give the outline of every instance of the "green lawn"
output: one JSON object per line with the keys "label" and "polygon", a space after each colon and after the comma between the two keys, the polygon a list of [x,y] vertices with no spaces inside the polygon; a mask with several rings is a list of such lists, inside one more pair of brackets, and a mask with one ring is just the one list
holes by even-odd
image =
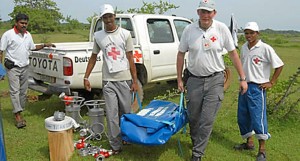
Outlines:
{"label": "green lawn", "polygon": [[[8,161],[26,161],[30,160],[37,161],[45,161],[49,160],[49,153],[47,131],[44,126],[44,119],[52,115],[57,110],[64,111],[64,104],[56,95],[47,100],[27,103],[25,112],[23,114],[27,121],[27,127],[24,129],[17,129],[14,125],[14,119],[11,110],[11,104],[8,93],[7,79],[0,82],[0,89],[1,103],[7,155]],[[233,70],[233,80],[231,86],[226,92],[224,101],[221,109],[218,114],[210,140],[203,161],[250,161],[254,160],[258,150],[247,152],[242,152],[233,150],[233,146],[243,141],[240,136],[236,119],[237,104],[238,84],[236,72]],[[272,136],[267,142],[267,156],[269,161],[299,161],[300,157],[299,153],[300,141],[299,108],[298,106],[297,117],[288,119],[275,119],[269,118],[269,130]],[[171,138],[171,140],[164,145],[150,147],[138,145],[133,145],[125,146],[123,152],[119,155],[110,157],[104,160],[113,161],[154,161],[158,160],[163,161],[181,161],[190,159],[191,151],[191,142],[188,134],[183,134],[180,132]],[[274,47],[284,62],[285,66],[279,81],[287,80],[289,76],[295,73],[300,65],[300,47]],[[168,93],[163,91],[175,89],[177,84],[169,84],[163,82],[159,84],[150,84],[145,87],[145,97],[144,106],[156,96]],[[75,151],[72,157],[71,161],[79,161],[83,160],[90,161],[95,160],[92,156],[82,157]],[[102,145],[105,149],[109,147],[106,138],[101,141],[93,141],[92,144],[98,146]],[[70,35],[59,34],[57,35],[52,35],[48,38],[53,42],[62,36],[67,37],[76,35],[68,34]],[[178,103],[180,97],[175,97],[170,100]],[[79,35],[78,40],[85,41],[85,36]],[[181,156],[181,152],[178,145],[179,138],[183,156]],[[74,140],[79,140],[77,132],[74,136]],[[38,42],[43,39],[38,39],[40,35],[34,35]],[[30,96],[36,95],[34,91],[29,91]],[[87,116],[83,112],[82,116]]]}

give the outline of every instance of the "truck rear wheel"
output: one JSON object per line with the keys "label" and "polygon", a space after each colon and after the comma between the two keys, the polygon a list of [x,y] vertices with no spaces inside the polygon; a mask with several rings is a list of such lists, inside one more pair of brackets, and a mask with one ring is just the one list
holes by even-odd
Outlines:
{"label": "truck rear wheel", "polygon": [[84,98],[86,100],[84,101],[93,100],[94,99],[95,93],[93,92],[88,91],[83,89],[84,90],[79,90],[75,92],[79,92],[78,93],[79,96]]}

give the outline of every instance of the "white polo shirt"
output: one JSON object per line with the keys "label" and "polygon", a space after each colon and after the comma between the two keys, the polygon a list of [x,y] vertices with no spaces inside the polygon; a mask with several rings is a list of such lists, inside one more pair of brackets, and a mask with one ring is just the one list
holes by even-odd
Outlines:
{"label": "white polo shirt", "polygon": [[199,20],[186,27],[183,32],[180,42],[179,51],[184,52],[189,52],[188,57],[188,68],[191,73],[197,76],[207,76],[217,72],[223,71],[225,68],[223,57],[223,55],[227,53],[223,51],[224,47],[227,51],[234,51],[235,47],[231,34],[227,26],[223,23],[216,20],[213,20],[212,26],[205,31],[199,27]]}
{"label": "white polo shirt", "polygon": [[253,46],[250,50],[248,47],[248,42],[247,42],[242,46],[241,53],[241,59],[244,71],[246,76],[247,82],[252,82],[260,84],[268,82],[270,77],[272,67],[273,68],[277,68],[283,66],[284,64],[271,46],[259,40],[255,46]]}
{"label": "white polo shirt", "polygon": [[7,58],[15,63],[16,66],[22,67],[27,66],[29,63],[29,59],[30,51],[34,49],[35,49],[35,47],[31,34],[28,32],[24,33],[24,36],[22,36],[22,34],[18,32],[16,28],[15,27],[7,31],[2,35],[0,45],[0,50],[2,51],[6,51],[5,59],[6,58]]}

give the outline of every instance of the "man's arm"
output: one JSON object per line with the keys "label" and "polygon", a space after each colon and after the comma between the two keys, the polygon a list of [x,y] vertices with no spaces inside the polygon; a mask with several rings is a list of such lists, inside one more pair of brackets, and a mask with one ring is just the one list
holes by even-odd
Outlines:
{"label": "man's arm", "polygon": [[260,87],[260,88],[264,89],[271,88],[276,82],[278,78],[282,71],[283,67],[284,66],[279,66],[281,67],[275,68],[275,69],[272,77],[270,81],[266,83],[261,84]]}
{"label": "man's arm", "polygon": [[284,66],[281,66],[277,68],[276,67],[274,73],[272,77],[272,78],[269,83],[273,85],[274,85],[282,71],[283,67]]}
{"label": "man's arm", "polygon": [[45,47],[56,47],[54,44],[50,43],[44,43],[46,44],[35,45],[35,49],[31,51],[37,51],[43,49]]}
{"label": "man's arm", "polygon": [[88,79],[95,65],[97,59],[97,55],[96,53],[92,53],[92,54],[88,62],[86,70],[84,77],[84,86],[86,90],[91,91],[91,87],[90,83]]}
{"label": "man's arm", "polygon": [[243,94],[247,91],[248,87],[247,83],[245,79],[246,79],[246,77],[244,73],[240,59],[238,54],[236,50],[234,50],[229,52],[229,56],[231,60],[239,75],[240,79],[240,86],[242,94]]}
{"label": "man's arm", "polygon": [[128,51],[127,53],[126,51],[126,56],[129,62],[131,77],[132,75],[133,83],[131,89],[134,92],[136,92],[138,88],[137,81],[137,76],[136,67],[134,63],[133,54],[133,52],[132,51]]}
{"label": "man's arm", "polygon": [[177,77],[178,89],[182,92],[184,91],[184,87],[182,77],[182,72],[184,63],[185,53],[183,52],[178,51],[177,56],[177,61],[176,65],[177,73]]}

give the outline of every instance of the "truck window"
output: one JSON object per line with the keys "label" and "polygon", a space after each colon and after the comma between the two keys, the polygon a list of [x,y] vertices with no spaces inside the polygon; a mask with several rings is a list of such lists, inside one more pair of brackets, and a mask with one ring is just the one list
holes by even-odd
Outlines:
{"label": "truck window", "polygon": [[[135,37],[132,24],[130,19],[128,18],[117,18],[116,17],[115,22],[118,26],[122,26],[121,27],[130,31],[131,35],[132,38],[136,38]],[[103,23],[101,19],[100,18],[97,22],[95,29],[95,31],[93,32],[95,32],[99,31],[103,29]]]}
{"label": "truck window", "polygon": [[116,24],[117,24],[123,28],[129,30],[131,34],[131,37],[134,38],[135,38],[133,27],[130,19],[128,18],[120,18],[115,20]]}
{"label": "truck window", "polygon": [[103,26],[102,20],[100,19],[98,19],[98,20],[95,27],[94,28],[94,32],[96,32],[102,30]]}
{"label": "truck window", "polygon": [[174,23],[178,37],[179,41],[181,39],[182,33],[185,27],[190,24],[190,22],[182,20],[174,20]]}
{"label": "truck window", "polygon": [[150,42],[153,43],[169,43],[174,42],[174,38],[172,32],[171,26],[169,21],[166,19],[148,19],[147,21],[148,35],[149,33]]}

